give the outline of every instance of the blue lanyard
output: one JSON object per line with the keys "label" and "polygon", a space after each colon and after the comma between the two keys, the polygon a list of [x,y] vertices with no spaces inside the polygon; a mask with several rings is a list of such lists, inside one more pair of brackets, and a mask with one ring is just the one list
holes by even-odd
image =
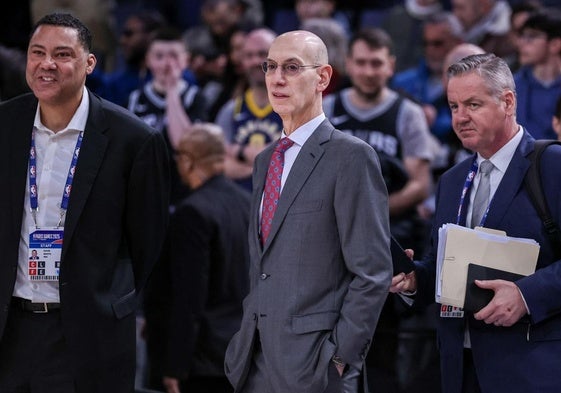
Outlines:
{"label": "blue lanyard", "polygon": [[[29,161],[29,190],[31,210],[35,225],[37,227],[36,214],[38,210],[38,189],[36,181],[37,169],[37,163],[35,141],[35,128],[32,133]],[[83,131],[79,133],[72,158],[63,192],[61,204],[60,220],[57,226],[61,226],[64,215],[68,207],[69,200],[79,154],[83,136]]]}
{"label": "blue lanyard", "polygon": [[[465,181],[462,191],[459,205],[458,210],[456,224],[460,225],[461,218],[462,216],[463,210],[466,204],[466,197],[473,184],[474,179],[478,171],[477,157],[474,157],[472,164]],[[483,226],[486,220],[489,210],[489,208],[490,202],[479,224],[479,226]]]}

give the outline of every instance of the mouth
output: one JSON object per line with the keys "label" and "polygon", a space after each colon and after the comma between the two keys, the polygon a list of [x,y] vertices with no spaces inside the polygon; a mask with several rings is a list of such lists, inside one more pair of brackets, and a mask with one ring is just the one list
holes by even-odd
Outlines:
{"label": "mouth", "polygon": [[50,76],[40,76],[37,78],[41,81],[46,82],[54,82],[55,80],[55,78]]}
{"label": "mouth", "polygon": [[275,98],[287,98],[288,96],[288,95],[276,92],[272,92],[271,96]]}

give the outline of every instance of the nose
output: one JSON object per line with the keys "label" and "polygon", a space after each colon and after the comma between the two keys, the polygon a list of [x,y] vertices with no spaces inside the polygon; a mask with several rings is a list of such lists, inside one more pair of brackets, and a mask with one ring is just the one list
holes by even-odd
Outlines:
{"label": "nose", "polygon": [[44,68],[48,69],[52,68],[56,68],[56,63],[54,59],[50,56],[47,55],[41,62],[41,66]]}

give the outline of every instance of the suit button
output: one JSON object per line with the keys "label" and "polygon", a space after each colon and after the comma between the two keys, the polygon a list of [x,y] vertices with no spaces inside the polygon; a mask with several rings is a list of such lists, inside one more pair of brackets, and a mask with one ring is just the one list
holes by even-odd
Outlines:
{"label": "suit button", "polygon": [[260,279],[263,280],[265,280],[270,276],[265,273],[263,273],[260,275]]}

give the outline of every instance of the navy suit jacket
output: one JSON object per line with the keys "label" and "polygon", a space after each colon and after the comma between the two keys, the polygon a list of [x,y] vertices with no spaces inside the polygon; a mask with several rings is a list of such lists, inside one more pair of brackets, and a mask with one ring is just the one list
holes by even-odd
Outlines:
{"label": "navy suit jacket", "polygon": [[[73,372],[79,392],[133,392],[135,357],[135,312],[138,294],[158,257],[165,234],[169,201],[169,166],[165,142],[161,136],[125,110],[90,93],[90,107],[65,222],[60,274],[61,321],[64,335],[74,366]],[[38,101],[31,93],[0,104],[0,177],[4,185],[0,197],[0,248],[2,255],[0,263],[0,341],[5,327],[16,276],[31,136]]]}
{"label": "navy suit jacket", "polygon": [[[552,249],[539,217],[531,202],[525,189],[523,180],[530,163],[527,157],[534,148],[534,140],[525,130],[523,137],[491,202],[485,226],[505,231],[509,236],[532,238],[541,244],[536,273],[516,282],[522,293],[531,313],[512,327],[495,327],[474,319],[473,314],[466,312],[465,318],[439,318],[438,329],[438,343],[440,347],[443,393],[461,393],[463,348],[465,324],[467,318],[473,356],[482,391],[496,393],[561,392],[561,261],[554,260]],[[472,162],[472,157],[457,165],[443,175],[438,186],[436,210],[432,232],[432,250],[422,262],[417,262],[418,290],[416,304],[434,302],[435,263],[438,240],[438,230],[444,223],[455,223],[463,187]],[[561,146],[551,146],[542,156],[542,182],[552,216],[557,223],[561,223]]]}

